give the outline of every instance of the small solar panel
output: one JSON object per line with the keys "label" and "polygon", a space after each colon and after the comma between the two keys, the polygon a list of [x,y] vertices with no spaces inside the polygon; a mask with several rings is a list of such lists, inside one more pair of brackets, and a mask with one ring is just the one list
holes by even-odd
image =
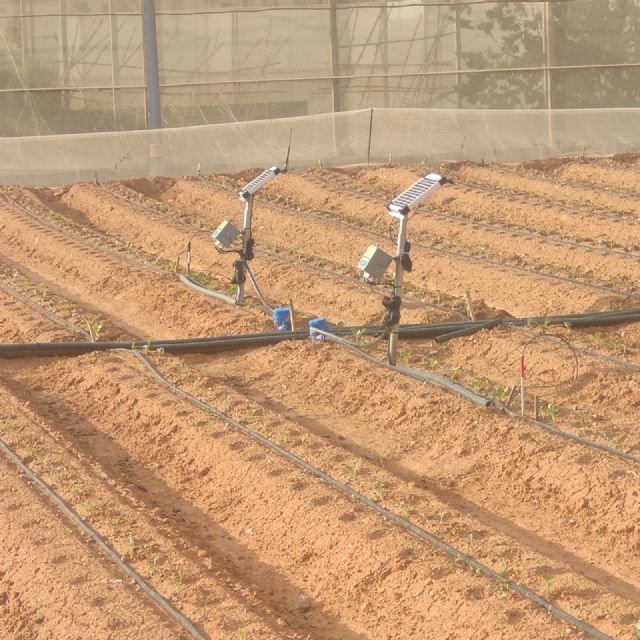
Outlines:
{"label": "small solar panel", "polygon": [[447,180],[440,175],[435,173],[430,173],[420,179],[395,198],[388,204],[387,208],[391,215],[405,215],[418,206],[428,196],[432,194]]}
{"label": "small solar panel", "polygon": [[243,187],[239,192],[240,197],[244,199],[255,193],[279,174],[282,171],[277,167],[272,167],[265,170],[259,175]]}

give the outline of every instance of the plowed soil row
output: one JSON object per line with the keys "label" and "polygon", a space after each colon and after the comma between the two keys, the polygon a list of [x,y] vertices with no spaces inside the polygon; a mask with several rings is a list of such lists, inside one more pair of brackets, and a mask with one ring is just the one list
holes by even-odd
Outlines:
{"label": "plowed soil row", "polygon": [[[435,195],[436,201],[446,202],[446,210],[452,210],[456,213],[445,213],[446,219],[436,217],[431,213],[436,205],[432,202],[426,214],[413,216],[410,225],[412,237],[438,247],[465,252],[495,260],[508,266],[524,267],[536,271],[549,272],[610,286],[629,285],[632,289],[640,272],[640,256],[593,251],[590,247],[566,246],[552,242],[553,238],[525,236],[510,233],[509,229],[480,227],[468,224],[468,219],[473,218],[477,210],[477,192],[454,185]],[[303,200],[299,197],[301,184],[306,183],[302,193],[319,192],[320,199],[311,198],[310,206],[320,206],[330,193],[333,201],[324,205],[325,209],[345,218],[367,226],[380,217],[380,210],[392,196],[378,188],[379,200],[372,203],[367,195],[358,193],[359,179],[328,172],[321,176],[299,177],[299,186],[273,183],[269,186],[293,206],[300,207]],[[402,183],[409,184],[420,176],[407,173]],[[367,208],[366,203],[377,208],[377,218],[372,218],[371,206]],[[521,213],[523,221],[529,219],[528,210]],[[344,198],[343,187],[351,190]],[[443,206],[436,211],[445,211]]]}
{"label": "plowed soil row", "polygon": [[620,200],[613,200],[605,201],[606,208],[613,208],[614,203],[618,204],[621,211],[638,212],[638,202],[629,202],[630,197],[640,196],[640,171],[629,164],[622,166],[618,163],[608,160],[588,159],[584,161],[569,158],[564,160],[528,162],[518,166],[518,172],[538,176],[545,178],[545,183],[549,183],[551,178],[564,189],[568,186],[570,190],[576,189],[576,185],[580,185],[591,190],[592,194],[601,190],[605,192],[624,192]]}
{"label": "plowed soil row", "polygon": [[[513,315],[529,315],[533,313],[557,313],[598,308],[605,296],[605,292],[521,272],[514,272],[505,267],[484,264],[481,260],[473,260],[442,255],[415,245],[411,251],[415,269],[407,277],[407,282],[417,290],[427,290],[458,298],[468,289],[474,299],[481,300],[490,307],[507,311]],[[373,242],[385,244],[380,237],[363,237],[363,230],[354,227],[337,226],[335,221],[306,215],[303,211],[295,213],[272,204],[256,203],[255,232],[260,241],[289,251],[293,248],[311,257],[324,258],[341,265],[356,265],[367,245]],[[235,223],[240,224],[241,211],[236,198],[229,192],[210,184],[190,179],[154,183],[162,192],[156,195],[164,201],[173,203],[197,216],[205,223],[215,227],[223,216],[233,220],[228,211],[236,210]],[[370,220],[378,226],[377,233],[385,233],[388,226],[384,211],[368,202]],[[307,188],[307,206],[313,207],[311,189]],[[495,284],[509,281],[508,290]]]}
{"label": "plowed soil row", "polygon": [[[2,362],[0,381],[7,414],[3,435],[151,582],[211,637],[411,638],[448,637],[552,638],[578,636],[501,587],[454,563],[243,436],[218,419],[175,397],[129,354],[102,353],[71,359]],[[640,611],[637,465],[569,441],[366,362],[332,343],[286,343],[258,351],[177,358],[157,354],[152,359],[168,379],[357,490],[616,638],[633,638]],[[49,299],[49,290],[131,336],[167,338],[271,330],[270,321],[253,309],[232,307],[185,289],[169,271],[193,237],[194,269],[211,277],[230,272],[231,257],[214,255],[209,238],[194,232],[213,227],[224,217],[240,222],[241,204],[228,188],[242,177],[219,178],[225,189],[203,181],[158,179],[126,183],[154,200],[157,214],[121,200],[93,184],[19,194],[44,220],[36,220],[14,207],[0,207],[0,255],[42,288],[32,295]],[[349,275],[368,242],[361,229],[340,225],[340,218],[376,231],[387,231],[385,207],[338,185],[321,193],[330,172],[280,175],[265,192],[274,202],[256,199],[254,231],[259,242],[285,255],[259,255],[251,265],[271,300],[295,302],[305,315],[322,314],[354,325],[379,320],[379,299],[360,285],[309,269],[324,259],[332,269]],[[640,451],[637,372],[592,361],[574,377],[573,352],[536,341],[528,347],[532,372],[551,422],[634,452]],[[588,288],[439,256],[415,246],[410,282],[419,294],[440,291],[450,299],[470,288],[474,302],[519,315],[607,308],[632,303]],[[511,383],[524,338],[512,330],[500,329],[436,348],[432,343],[403,344],[402,359],[414,366],[433,369],[485,391]],[[51,320],[41,324],[30,306],[22,321],[7,313],[7,337],[49,335]],[[363,170],[381,196],[411,172]],[[619,279],[635,279],[625,257],[599,254]],[[405,309],[403,322],[432,320],[432,310]],[[46,220],[80,233],[80,238],[44,225]],[[108,243],[127,250],[109,254]],[[305,215],[305,210],[325,212],[325,217]],[[590,253],[577,248],[584,266]]]}
{"label": "plowed soil row", "polygon": [[[624,221],[637,224],[640,207],[640,193],[633,189],[616,189],[616,185],[628,185],[635,188],[640,183],[633,174],[610,168],[595,167],[591,168],[578,164],[565,165],[552,171],[529,169],[489,165],[478,165],[471,163],[451,164],[451,172],[462,179],[483,185],[535,198],[591,213],[596,217],[600,215],[615,217],[619,216]],[[569,176],[573,174],[575,179],[569,179],[565,174]]]}
{"label": "plowed soil row", "polygon": [[[638,439],[635,426],[636,405],[625,401],[626,393],[635,391],[636,381],[632,373],[626,382],[616,386],[615,401],[609,404],[604,415],[601,409],[602,390],[608,387],[608,381],[617,377],[619,372],[607,365],[599,364],[594,367],[585,367],[575,372],[579,379],[573,380],[575,366],[572,351],[545,348],[530,366],[532,385],[540,399],[542,413],[558,426],[609,443],[613,442],[632,452],[636,450]],[[94,229],[111,236],[119,232],[123,235],[121,242],[132,243],[153,257],[153,251],[160,251],[161,258],[177,255],[193,235],[193,228],[188,228],[180,219],[173,222],[163,214],[156,215],[143,208],[122,201],[95,185],[78,185],[62,195],[62,204],[49,197],[46,191],[41,198],[66,215],[84,219]],[[434,347],[417,348],[411,345],[402,350],[408,361],[414,353],[423,366],[437,362],[433,367],[445,374],[461,377],[467,384],[482,385],[486,391],[513,386],[516,373],[517,354],[530,337],[514,338],[503,332],[501,341],[492,341],[493,349],[482,349],[489,358],[457,353],[452,349],[444,349],[430,357]],[[377,322],[380,318],[377,299],[361,287],[341,285],[338,291],[342,307],[355,303],[358,316],[334,316],[352,323],[362,319],[362,310],[370,310],[364,321]],[[292,276],[276,280],[281,299],[287,294],[297,303],[306,292],[299,280]],[[195,255],[194,268],[215,268],[208,257],[216,258],[203,235],[201,241],[194,240]],[[324,297],[314,298],[313,304],[325,303],[324,310],[333,306],[326,301],[335,285],[328,276],[312,280],[317,288],[325,293]],[[274,282],[274,272],[257,269],[256,273],[269,282]],[[418,313],[410,311],[408,321],[424,320],[425,312]],[[303,178],[308,195],[313,199],[313,181]],[[553,380],[544,372],[556,368],[561,374]],[[266,256],[266,260],[274,265],[279,259]],[[500,360],[504,363],[499,370],[495,366]],[[225,269],[232,258],[227,257]]]}
{"label": "plowed soil row", "polygon": [[[1,453],[0,458],[0,507],[3,523],[0,534],[3,562],[0,571],[0,632],[3,638],[106,637],[135,638],[141,632],[150,637],[170,639],[180,637],[179,627],[170,623],[140,591],[133,587],[127,579],[75,530],[61,516],[18,471],[17,467]],[[64,607],[60,601],[60,593],[64,593]]]}

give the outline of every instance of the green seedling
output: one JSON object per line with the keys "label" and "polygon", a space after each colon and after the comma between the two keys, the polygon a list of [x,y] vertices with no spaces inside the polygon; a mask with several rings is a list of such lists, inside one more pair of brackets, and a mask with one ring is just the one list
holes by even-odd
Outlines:
{"label": "green seedling", "polygon": [[400,358],[404,360],[407,364],[410,360],[412,355],[412,351],[408,348],[404,348],[399,351]]}
{"label": "green seedling", "polygon": [[204,286],[207,282],[207,274],[203,272],[194,272],[191,277]]}
{"label": "green seedling", "polygon": [[374,490],[382,500],[384,493],[386,486],[384,482],[380,479],[376,479],[374,483]]}
{"label": "green seedling", "polygon": [[99,340],[101,332],[103,328],[103,322],[97,321],[93,323],[87,323],[88,329],[92,342],[96,342]]}
{"label": "green seedling", "polygon": [[457,367],[453,367],[451,370],[450,376],[451,380],[456,381],[459,376],[460,372],[460,368],[459,366]]}
{"label": "green seedling", "polygon": [[432,369],[437,369],[440,363],[439,359],[436,357],[429,359],[429,367]]}
{"label": "green seedling", "polygon": [[478,392],[482,389],[483,385],[483,381],[478,379],[476,379],[472,381],[472,386],[475,391]]}
{"label": "green seedling", "polygon": [[552,403],[548,403],[543,410],[543,415],[551,421],[554,421],[558,414],[558,410],[556,406]]}
{"label": "green seedling", "polygon": [[493,395],[495,395],[498,399],[502,401],[507,397],[509,392],[509,388],[502,385],[495,387],[492,391]]}
{"label": "green seedling", "polygon": [[184,586],[183,576],[182,573],[182,569],[180,568],[177,573],[174,577],[174,583],[175,587],[179,590]]}
{"label": "green seedling", "polygon": [[550,574],[543,574],[542,577],[545,582],[547,590],[548,591],[550,591],[554,581],[554,576]]}

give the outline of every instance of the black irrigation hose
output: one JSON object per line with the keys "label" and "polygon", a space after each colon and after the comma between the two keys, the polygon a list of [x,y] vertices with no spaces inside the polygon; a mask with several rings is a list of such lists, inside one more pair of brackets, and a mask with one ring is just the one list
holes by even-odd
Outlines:
{"label": "black irrigation hose", "polygon": [[205,636],[198,632],[191,622],[158,593],[150,587],[138,573],[122,561],[120,557],[112,550],[98,533],[83,521],[81,517],[37,475],[0,439],[0,449],[39,490],[47,496],[52,503],[86,535],[93,540],[103,553],[122,571],[137,584],[144,593],[153,600],[195,640],[205,640]]}
{"label": "black irrigation hose", "polygon": [[459,551],[439,538],[395,513],[379,505],[362,494],[330,476],[257,432],[243,425],[217,409],[203,402],[170,382],[142,355],[136,352],[130,352],[141,361],[156,379],[175,394],[209,414],[214,416],[260,444],[273,451],[288,461],[319,479],[393,523],[400,526],[421,540],[430,544],[457,562],[461,562],[475,572],[495,581],[542,608],[557,618],[588,636],[597,640],[612,640],[611,637],[557,607],[524,586],[499,573]]}
{"label": "black irrigation hose", "polygon": [[[91,352],[115,349],[146,350],[152,351],[161,349],[169,353],[214,353],[251,347],[260,347],[274,345],[285,340],[301,340],[309,337],[309,330],[289,331],[185,339],[148,341],[134,340],[127,342],[77,342],[0,344],[0,358],[63,356],[76,356]],[[529,318],[501,318],[501,324],[526,327],[535,324],[547,326],[568,324],[573,327],[604,326],[632,322],[640,322],[640,308],[622,311]],[[486,326],[487,321],[469,321],[428,324],[408,324],[400,326],[400,337],[407,339],[431,339],[453,332]],[[360,331],[372,336],[377,336],[386,329],[382,326],[367,326],[363,327],[338,327],[332,330],[333,335],[348,336]]]}

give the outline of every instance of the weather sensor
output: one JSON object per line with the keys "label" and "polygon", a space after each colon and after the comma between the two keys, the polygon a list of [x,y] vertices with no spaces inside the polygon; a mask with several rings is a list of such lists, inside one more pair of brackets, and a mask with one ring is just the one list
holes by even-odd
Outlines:
{"label": "weather sensor", "polygon": [[391,263],[395,258],[374,245],[370,245],[362,257],[357,265],[358,269],[362,270],[364,279],[369,282],[377,281],[383,278],[384,274]]}
{"label": "weather sensor", "polygon": [[428,197],[431,197],[440,186],[449,181],[437,173],[430,173],[417,181],[402,193],[395,198],[388,204],[387,208],[390,215],[397,217],[404,216],[414,209]]}
{"label": "weather sensor", "polygon": [[232,223],[225,219],[211,234],[215,242],[216,247],[228,247],[233,244],[236,238],[239,236],[240,232]]}
{"label": "weather sensor", "polygon": [[[233,263],[233,274],[231,282],[237,286],[235,304],[242,304],[244,300],[244,285],[248,275],[257,294],[264,306],[270,309],[259,289],[248,264],[254,257],[254,246],[255,242],[252,236],[253,199],[256,193],[270,182],[278,175],[287,171],[291,144],[291,135],[284,166],[281,170],[276,165],[266,169],[240,189],[238,193],[241,200],[245,202],[242,231],[240,231],[228,221],[224,221],[212,234],[217,251],[228,252],[233,251],[239,254],[239,258]],[[224,249],[231,246],[238,236],[241,236],[241,246],[237,248]]]}
{"label": "weather sensor", "polygon": [[358,268],[364,272],[364,280],[370,283],[375,280],[380,280],[391,262],[395,262],[395,273],[391,295],[383,298],[382,302],[385,309],[383,324],[389,337],[388,352],[389,363],[395,366],[397,353],[403,280],[403,271],[412,271],[412,265],[409,253],[411,246],[407,239],[407,224],[408,214],[436,192],[442,185],[451,181],[439,174],[431,173],[421,178],[390,202],[387,206],[388,213],[399,220],[396,256],[391,256],[373,245],[368,248],[358,264]]}

